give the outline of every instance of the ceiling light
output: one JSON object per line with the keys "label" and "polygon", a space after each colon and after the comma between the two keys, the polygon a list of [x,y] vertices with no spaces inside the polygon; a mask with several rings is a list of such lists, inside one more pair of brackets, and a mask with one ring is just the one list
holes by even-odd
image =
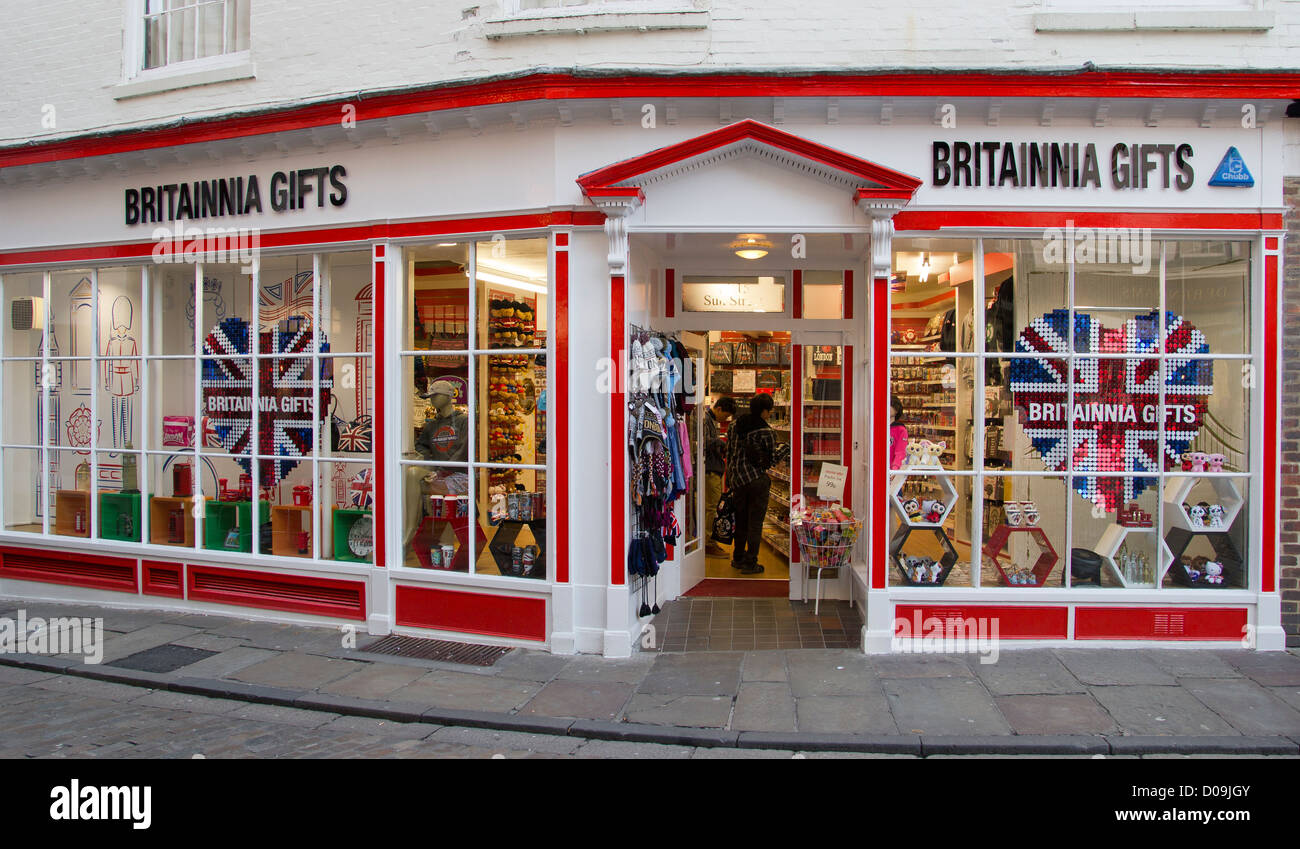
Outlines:
{"label": "ceiling light", "polygon": [[731,250],[739,257],[749,260],[759,259],[766,256],[773,247],[773,243],[768,240],[761,234],[738,234],[737,238],[726,247]]}

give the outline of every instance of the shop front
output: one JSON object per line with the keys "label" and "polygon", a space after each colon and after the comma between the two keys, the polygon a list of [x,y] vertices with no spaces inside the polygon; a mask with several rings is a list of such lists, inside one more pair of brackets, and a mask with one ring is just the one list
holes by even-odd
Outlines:
{"label": "shop front", "polygon": [[[285,123],[160,146],[116,142],[69,165],[32,159],[10,165],[0,272],[3,429],[0,433],[0,592],[8,596],[217,612],[622,657],[644,644],[645,609],[729,580],[781,598],[849,598],[865,610],[864,650],[907,650],[934,633],[979,630],[1023,643],[1282,645],[1277,547],[1281,126],[1198,125],[1195,105],[1171,100],[1162,123],[1143,120],[1143,102],[1119,103],[1109,123],[1072,119],[1066,103],[1048,125],[1034,96],[956,130],[930,121],[935,99],[885,100],[809,93],[780,98],[660,97],[661,124],[629,125],[618,116],[644,112],[614,95],[499,106],[505,89],[476,103],[432,93],[349,128]],[[712,544],[705,417],[726,397],[741,414],[760,396],[784,455],[767,467],[755,569]],[[681,378],[656,400],[689,464],[660,518],[679,529],[650,578],[635,550],[654,533],[643,508],[644,367],[651,338]],[[836,502],[863,520],[850,562],[830,572],[809,569],[797,541],[799,509]]]}

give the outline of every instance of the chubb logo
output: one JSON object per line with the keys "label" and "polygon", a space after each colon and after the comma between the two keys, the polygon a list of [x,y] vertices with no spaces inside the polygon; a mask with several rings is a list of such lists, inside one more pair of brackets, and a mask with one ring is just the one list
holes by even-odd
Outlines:
{"label": "chubb logo", "polygon": [[88,820],[125,820],[131,822],[133,829],[142,830],[151,826],[151,786],[110,786],[82,785],[77,779],[73,779],[68,786],[54,786],[51,791],[50,818],[57,821]]}

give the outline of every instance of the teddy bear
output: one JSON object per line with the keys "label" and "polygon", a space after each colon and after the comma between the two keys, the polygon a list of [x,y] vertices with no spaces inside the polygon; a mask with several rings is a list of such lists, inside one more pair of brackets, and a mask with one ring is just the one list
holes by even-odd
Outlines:
{"label": "teddy bear", "polygon": [[940,459],[941,454],[946,450],[946,441],[934,442],[927,440],[922,440],[922,465],[926,465],[941,466]]}

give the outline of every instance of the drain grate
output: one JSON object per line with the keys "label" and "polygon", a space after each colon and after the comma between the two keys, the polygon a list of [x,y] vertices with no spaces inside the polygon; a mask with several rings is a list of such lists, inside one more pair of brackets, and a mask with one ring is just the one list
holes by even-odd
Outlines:
{"label": "drain grate", "polygon": [[510,647],[455,642],[396,635],[390,635],[360,649],[369,653],[487,667],[493,666],[500,658],[511,651]]}

